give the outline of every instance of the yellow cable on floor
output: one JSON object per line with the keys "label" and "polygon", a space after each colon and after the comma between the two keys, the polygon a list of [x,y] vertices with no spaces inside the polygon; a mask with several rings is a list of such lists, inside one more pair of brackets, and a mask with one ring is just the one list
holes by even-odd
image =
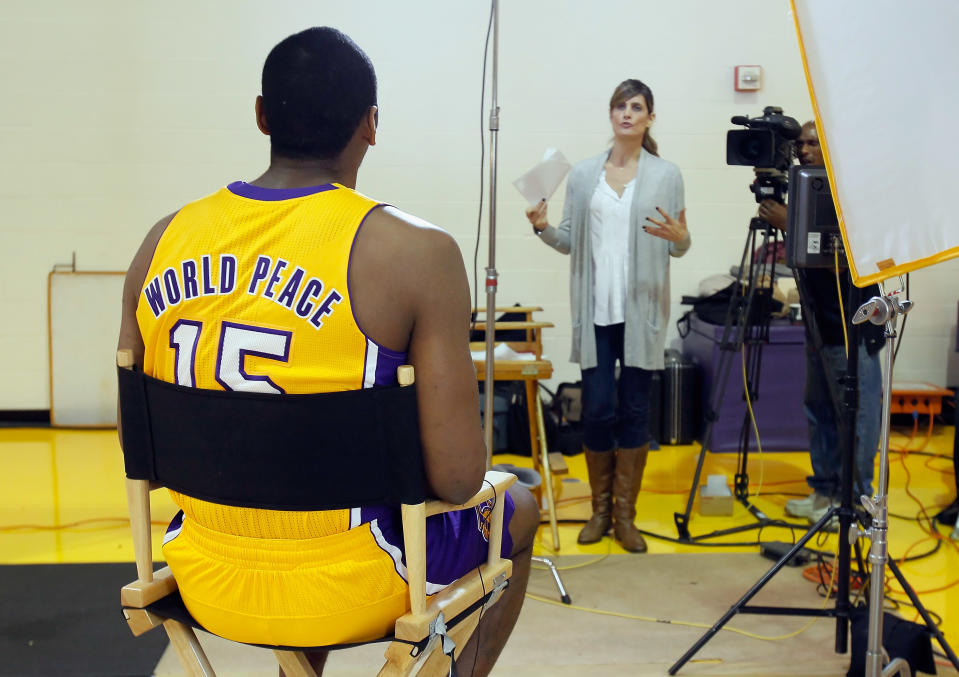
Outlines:
{"label": "yellow cable on floor", "polygon": [[[608,558],[611,554],[612,538],[606,538],[607,549],[606,553],[592,560],[582,563],[561,567],[557,566],[556,571],[566,571],[594,565],[599,563]],[[549,571],[550,567],[531,565],[531,568],[535,570]],[[550,549],[551,552],[557,555],[559,554],[554,550]]]}
{"label": "yellow cable on floor", "polygon": [[[557,606],[566,609],[571,609],[601,615],[655,623],[709,629],[713,626],[707,624],[678,620],[664,619],[576,606],[555,601],[551,599],[527,592],[525,596],[536,601]],[[806,631],[820,619],[818,617],[813,619],[798,630],[784,635],[776,636],[765,636],[736,628],[724,626],[720,629],[755,639],[766,641],[781,641],[798,635]],[[831,578],[821,610],[824,610],[828,604],[835,581],[837,567],[833,565],[831,569]],[[834,557],[838,557],[838,553],[834,553]]]}
{"label": "yellow cable on floor", "polygon": [[[120,528],[128,528],[130,523],[129,517],[98,517],[57,525],[26,524],[4,525],[0,526],[0,533],[19,531],[33,532],[54,531],[75,531],[79,532],[105,530]],[[168,526],[167,522],[154,520],[150,523],[155,526]],[[114,523],[98,526],[93,526],[98,523]]]}
{"label": "yellow cable on floor", "polygon": [[760,496],[763,483],[765,464],[761,444],[760,436],[754,411],[752,405],[747,382],[745,348],[745,342],[741,347],[741,360],[744,390],[746,402],[754,432],[757,444],[757,448],[760,460],[760,477],[755,496]]}

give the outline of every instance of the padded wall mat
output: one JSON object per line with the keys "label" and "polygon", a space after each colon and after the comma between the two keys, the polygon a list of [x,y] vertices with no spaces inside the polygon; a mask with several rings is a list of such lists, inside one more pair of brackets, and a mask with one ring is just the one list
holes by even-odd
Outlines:
{"label": "padded wall mat", "polygon": [[157,628],[137,638],[131,634],[120,609],[120,587],[136,578],[135,565],[128,562],[112,564],[0,565],[0,677],[26,677],[54,675],[72,677],[127,677],[151,675],[168,642],[165,631]]}

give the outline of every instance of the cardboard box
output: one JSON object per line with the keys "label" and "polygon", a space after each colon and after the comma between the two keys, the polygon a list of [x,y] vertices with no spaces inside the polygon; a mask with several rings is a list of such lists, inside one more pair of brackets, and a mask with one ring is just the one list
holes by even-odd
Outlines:
{"label": "cardboard box", "polygon": [[708,475],[706,484],[700,486],[699,499],[699,514],[705,516],[731,516],[733,512],[733,505],[734,499],[726,479],[724,475]]}

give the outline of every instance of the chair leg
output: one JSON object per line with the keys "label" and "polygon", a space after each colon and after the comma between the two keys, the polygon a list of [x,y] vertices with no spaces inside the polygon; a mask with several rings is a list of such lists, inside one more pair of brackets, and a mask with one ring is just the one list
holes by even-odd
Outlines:
{"label": "chair leg", "polygon": [[[477,627],[480,617],[480,609],[467,618],[463,620],[448,633],[455,644],[454,657],[458,659],[462,651]],[[427,676],[447,674],[449,669],[449,657],[443,653],[441,643],[437,642],[436,647],[426,659],[420,674]]]}
{"label": "chair leg", "polygon": [[189,677],[215,677],[215,674],[192,628],[173,620],[166,620],[163,625],[176,652],[186,672]]}
{"label": "chair leg", "polygon": [[411,674],[419,658],[411,656],[410,653],[412,647],[406,643],[393,641],[388,647],[385,653],[386,662],[383,667],[378,673],[378,677],[406,677]]}
{"label": "chair leg", "polygon": [[318,677],[315,672],[305,654],[299,651],[281,650],[274,650],[274,653],[286,677]]}

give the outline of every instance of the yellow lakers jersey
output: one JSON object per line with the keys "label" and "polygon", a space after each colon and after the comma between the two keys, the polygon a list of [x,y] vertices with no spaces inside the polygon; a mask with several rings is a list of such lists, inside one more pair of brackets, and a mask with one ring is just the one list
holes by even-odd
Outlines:
{"label": "yellow lakers jersey", "polygon": [[310,393],[362,388],[396,381],[394,368],[402,357],[367,339],[354,318],[348,287],[349,258],[354,238],[366,215],[380,204],[337,183],[303,189],[262,189],[239,181],[178,211],[159,241],[139,299],[136,316],[145,346],[144,371],[157,378],[199,388],[275,393]]}
{"label": "yellow lakers jersey", "polygon": [[[363,333],[354,318],[348,287],[348,269],[352,245],[364,218],[380,204],[337,183],[300,189],[266,189],[237,182],[178,211],[159,240],[139,298],[137,320],[145,346],[144,372],[153,377],[191,387],[272,393],[314,393],[396,384],[396,368],[407,356],[381,347]],[[344,531],[360,522],[349,510],[298,512],[255,510],[212,504],[171,492],[188,520],[230,534],[260,538],[311,538]]]}

